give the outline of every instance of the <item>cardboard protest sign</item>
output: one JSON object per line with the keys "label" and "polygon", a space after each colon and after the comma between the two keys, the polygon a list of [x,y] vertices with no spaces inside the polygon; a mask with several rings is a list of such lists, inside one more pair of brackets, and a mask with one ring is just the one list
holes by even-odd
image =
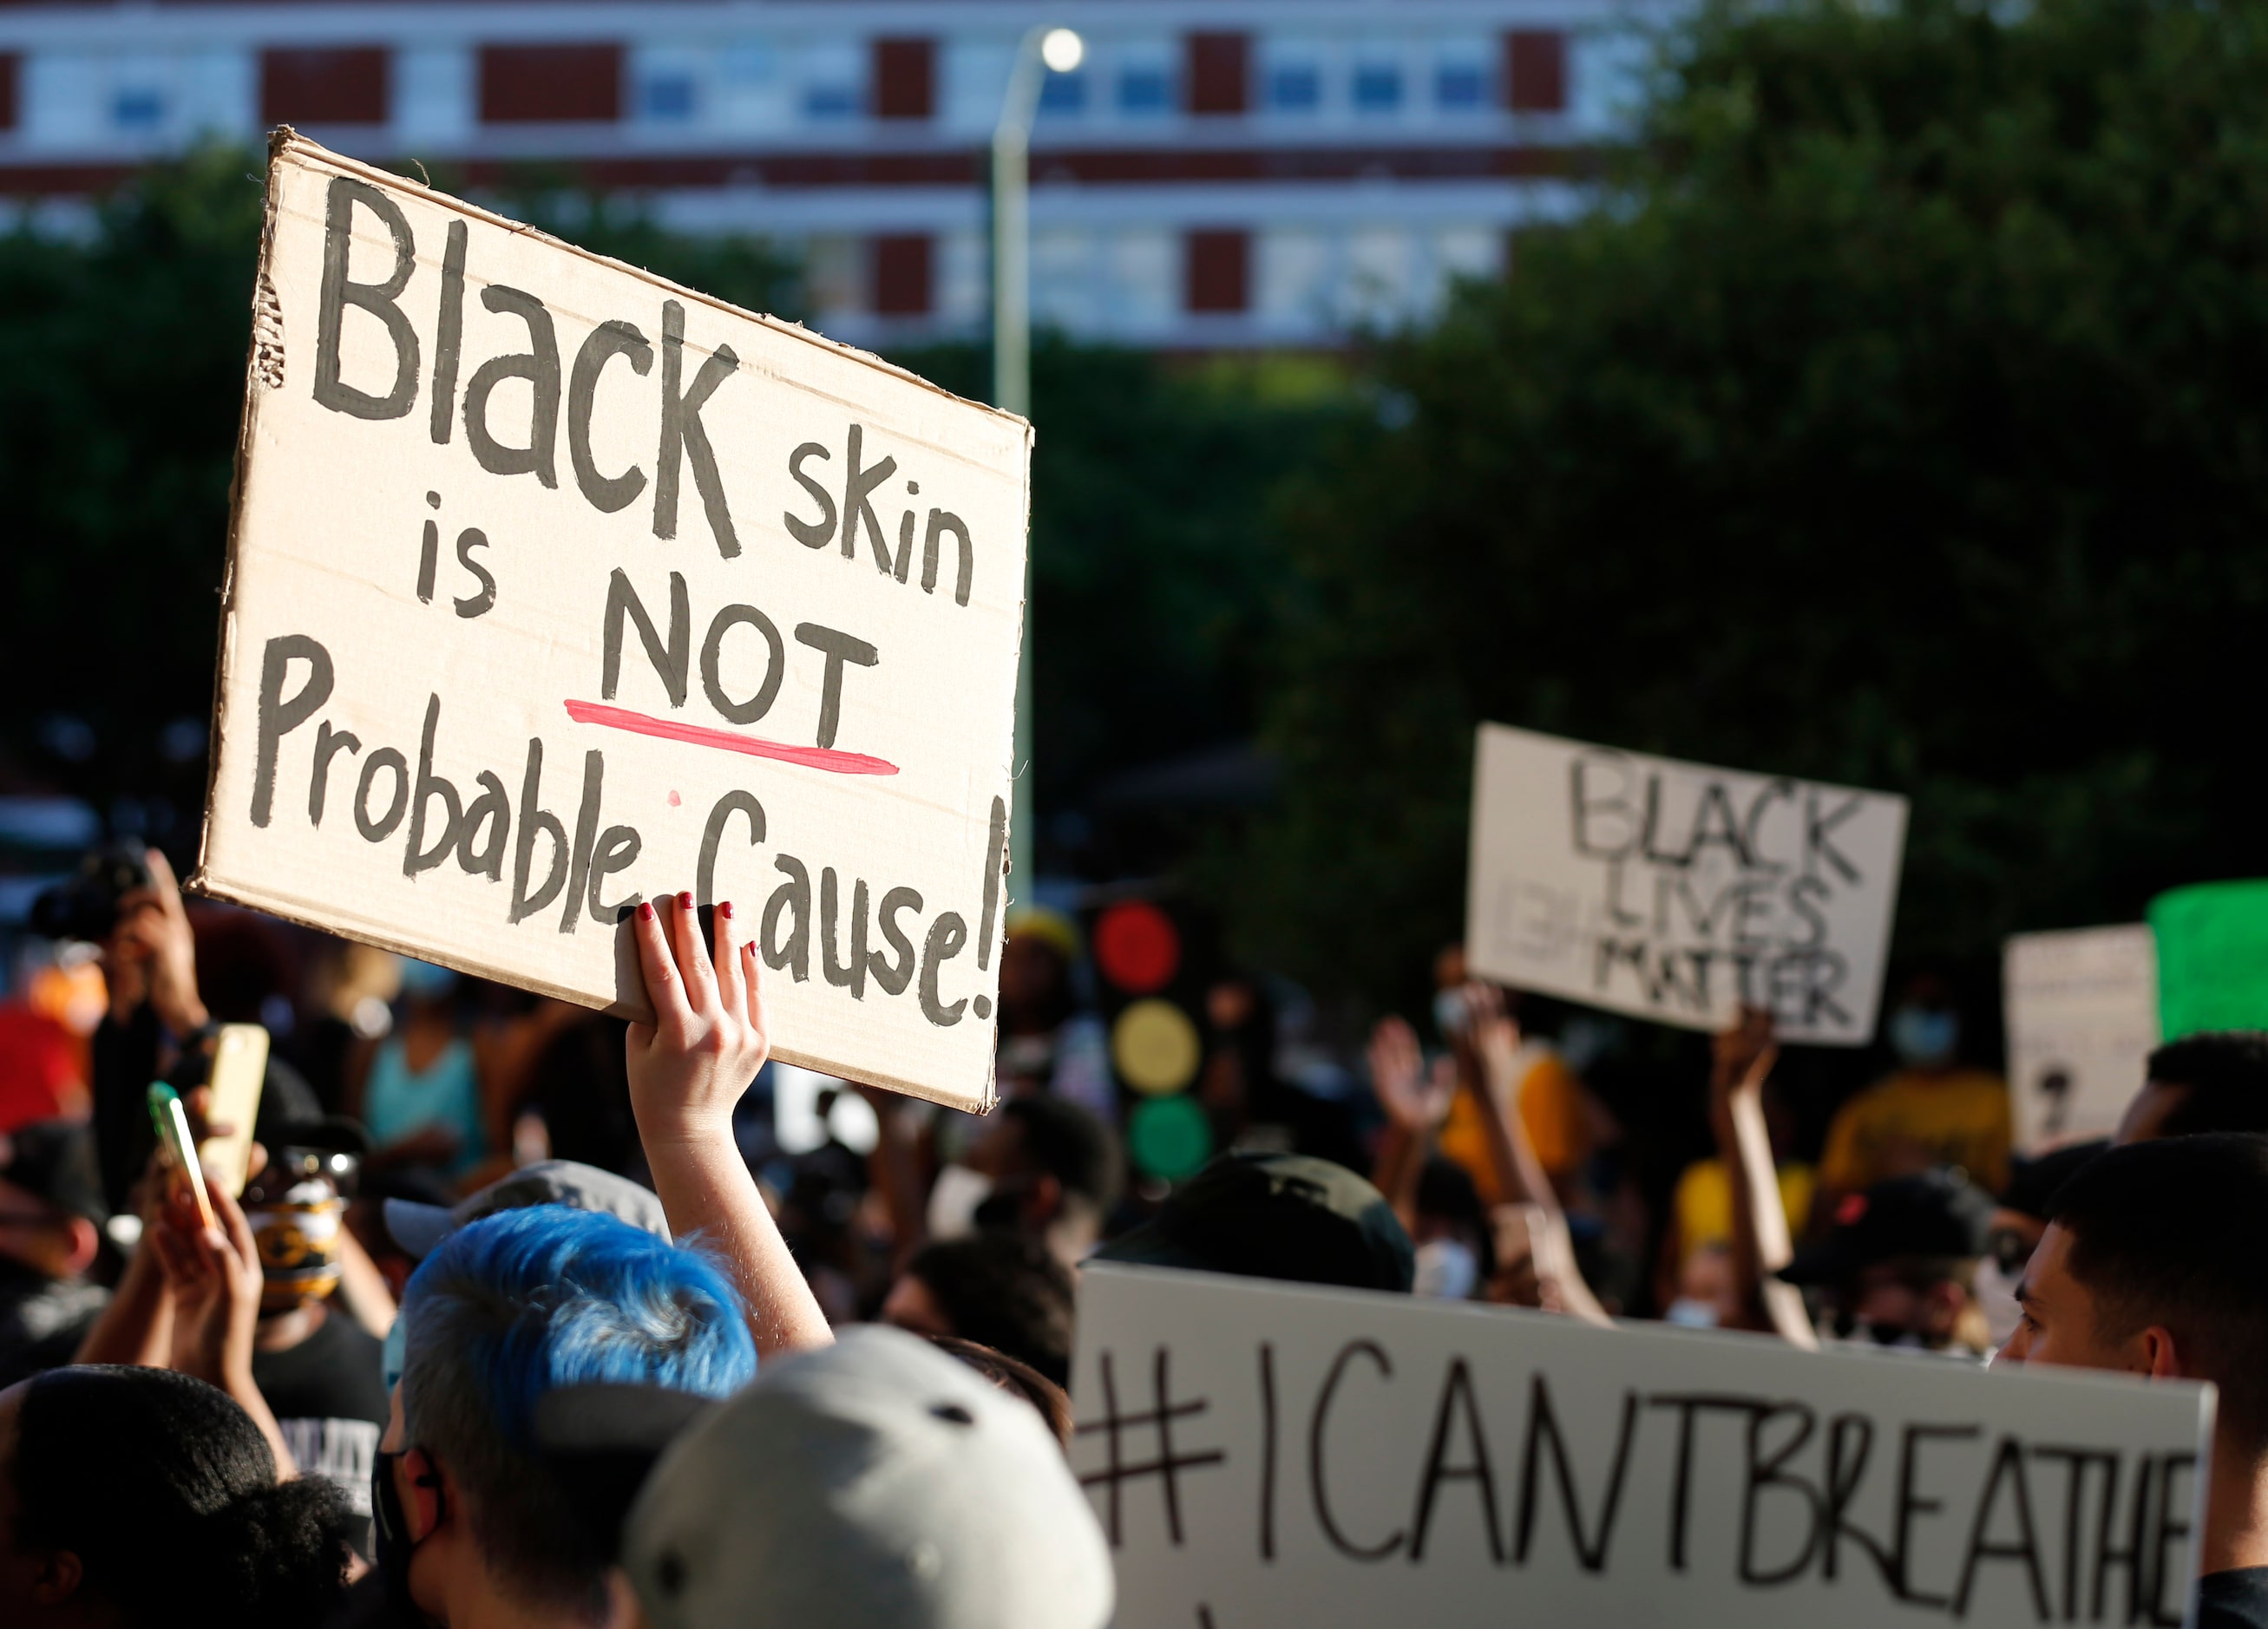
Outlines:
{"label": "cardboard protest sign", "polygon": [[1700,1625],[1855,1629],[1959,1620],[1985,1625],[2182,1623],[2205,1492],[2201,1466],[2213,1413],[2210,1388],[2061,1370],[1980,1368],[1915,1354],[1799,1351],[1761,1337],[1634,1327],[1605,1331],[1553,1315],[1133,1267],[1089,1265],[1080,1281],[1073,1462],[1117,1557],[1120,1629],[1250,1629],[1256,1625]]}
{"label": "cardboard protest sign", "polygon": [[2008,1065],[2018,1149],[2029,1153],[2110,1133],[2143,1082],[2146,1060],[2159,1036],[2157,961],[2153,931],[2146,924],[2022,935],[2009,938],[2004,950],[2004,994]]}
{"label": "cardboard protest sign", "polygon": [[2173,890],[2153,899],[2146,913],[2156,940],[2161,1033],[2168,1040],[2209,1030],[2268,1028],[2268,879],[2200,884]]}
{"label": "cardboard protest sign", "polygon": [[735,904],[738,936],[760,941],[770,1014],[785,1060],[971,1108],[989,1103],[1027,518],[1029,427],[785,323],[747,314],[283,133],[274,142],[225,593],[214,764],[197,885],[208,893],[570,1000],[635,1015],[645,1008],[622,917],[637,899],[682,890]]}
{"label": "cardboard protest sign", "polygon": [[1483,977],[1697,1031],[1723,1028],[1742,1002],[1771,1009],[1782,1038],[1830,1045],[1863,1046],[1873,1035],[1902,855],[1907,803],[1893,795],[1718,769],[1484,723],[1478,731],[1469,873],[1467,961]]}

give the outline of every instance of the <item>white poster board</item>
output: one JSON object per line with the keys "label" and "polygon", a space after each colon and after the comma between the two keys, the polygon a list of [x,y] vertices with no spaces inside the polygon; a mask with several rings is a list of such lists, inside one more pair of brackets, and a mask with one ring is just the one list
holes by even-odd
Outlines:
{"label": "white poster board", "polygon": [[1907,803],[1897,796],[1690,764],[1485,723],[1478,729],[1469,874],[1467,963],[1484,978],[1693,1030],[1723,1029],[1742,1002],[1771,1009],[1782,1038],[1825,1045],[1862,1046],[1873,1037],[1902,857]]}
{"label": "white poster board", "polygon": [[739,936],[762,942],[768,1006],[782,1059],[970,1108],[989,1103],[1027,523],[1029,426],[785,323],[748,314],[281,133],[274,143],[225,594],[214,765],[197,886],[209,894],[588,1005],[643,1012],[625,907],[638,898],[685,891],[734,905]]}
{"label": "white poster board", "polygon": [[2004,949],[2004,993],[2009,1077],[2018,1150],[2029,1154],[2111,1133],[2143,1082],[2146,1060],[2160,1037],[2155,939],[2146,923],[2013,936]]}
{"label": "white poster board", "polygon": [[1803,1354],[1766,1338],[1633,1326],[1605,1331],[1545,1314],[1096,1263],[1080,1279],[1072,1460],[1117,1556],[1118,1629],[1257,1629],[1265,1626],[1743,1625],[1745,1629],[1871,1629],[1920,1624],[2181,1623],[2193,1567],[2190,1536],[2201,1523],[2211,1389],[2064,1370],[1998,1370],[1909,1354]]}

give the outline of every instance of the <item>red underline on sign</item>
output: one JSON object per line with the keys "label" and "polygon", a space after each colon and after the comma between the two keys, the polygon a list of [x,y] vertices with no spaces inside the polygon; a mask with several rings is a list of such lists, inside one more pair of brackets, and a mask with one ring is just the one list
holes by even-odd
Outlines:
{"label": "red underline on sign", "polygon": [[598,724],[658,738],[746,754],[843,774],[895,775],[900,772],[896,765],[873,756],[831,749],[789,745],[707,727],[664,719],[612,706],[570,700],[563,702],[569,715],[578,723]]}

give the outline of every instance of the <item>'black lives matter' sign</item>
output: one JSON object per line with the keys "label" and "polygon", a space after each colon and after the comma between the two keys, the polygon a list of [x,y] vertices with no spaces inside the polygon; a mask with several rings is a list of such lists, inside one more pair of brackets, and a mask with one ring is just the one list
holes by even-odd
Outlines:
{"label": "'black lives matter' sign", "polygon": [[972,1108],[989,1101],[1027,524],[1029,427],[788,324],[747,313],[278,132],[273,146],[225,599],[214,767],[197,885],[209,893],[580,1002],[635,1015],[644,1004],[621,921],[639,899],[682,890],[734,904],[740,936],[757,940],[782,1057]]}
{"label": "'black lives matter' sign", "polygon": [[1484,723],[1477,736],[1468,899],[1468,957],[1476,972],[1509,984],[1694,1030],[1721,1028],[1742,1003],[1771,1009],[1782,1038],[1819,1044],[1861,1046],[1873,1037],[1902,856],[1907,803],[1895,795],[1698,766]]}
{"label": "'black lives matter' sign", "polygon": [[1638,1325],[1602,1331],[1564,1316],[1100,1263],[1080,1275],[1072,1463],[1117,1557],[1119,1629],[1547,1625],[1741,1625],[1746,1629],[1879,1629],[1932,1624],[2180,1625],[2191,1588],[2213,1404],[2209,1387],[2039,1368],[1998,1369],[1880,1351],[1803,1353],[1764,1337]]}

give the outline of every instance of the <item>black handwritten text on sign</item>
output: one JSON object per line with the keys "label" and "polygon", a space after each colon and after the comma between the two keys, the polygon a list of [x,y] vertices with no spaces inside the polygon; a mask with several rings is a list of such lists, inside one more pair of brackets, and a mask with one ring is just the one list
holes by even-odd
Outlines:
{"label": "black handwritten text on sign", "polygon": [[989,1093],[1027,507],[1028,427],[788,325],[740,312],[291,138],[273,156],[232,544],[214,776],[199,884],[210,892],[588,1004],[635,1012],[644,998],[622,958],[618,918],[639,899],[682,891],[734,903],[739,936],[758,940],[782,1055],[836,1073],[973,1106]]}
{"label": "black handwritten text on sign", "polygon": [[1691,1029],[1720,1028],[1742,1002],[1771,1008],[1784,1038],[1825,1044],[1861,1045],[1872,1038],[1903,848],[1906,802],[1894,796],[1693,765],[1484,724],[1478,732],[1469,882],[1468,955],[1477,972],[1506,983]]}
{"label": "black handwritten text on sign", "polygon": [[1763,1629],[1868,1629],[1928,1623],[2179,1625],[2202,1497],[2198,1452],[2212,1418],[2206,1390],[2056,1370],[1999,1369],[1892,1355],[1800,1353],[1763,1338],[1647,1328],[1602,1331],[1550,1315],[1101,1265],[1081,1274],[1072,1463],[1118,1555],[1119,1629],[1307,1625],[1573,1624],[1736,1624]]}

